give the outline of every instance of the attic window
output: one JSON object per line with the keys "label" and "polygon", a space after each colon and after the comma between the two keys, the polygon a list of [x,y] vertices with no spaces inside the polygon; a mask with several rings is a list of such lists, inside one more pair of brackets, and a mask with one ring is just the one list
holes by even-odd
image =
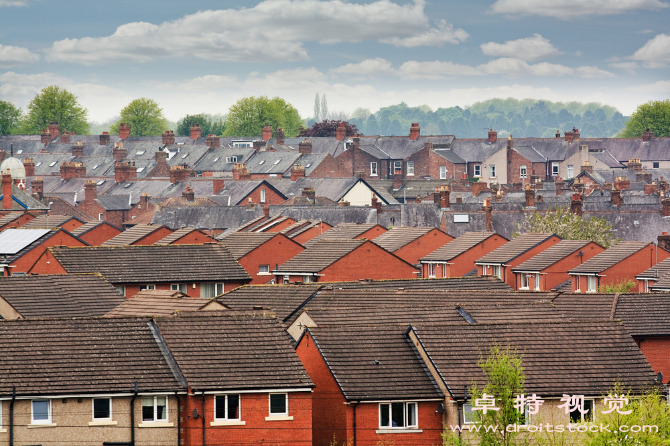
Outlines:
{"label": "attic window", "polygon": [[229,156],[231,157],[226,157],[226,162],[229,163],[237,163],[238,161],[238,157],[236,156]]}
{"label": "attic window", "polygon": [[21,149],[17,151],[17,154],[22,154],[23,152],[23,150]]}
{"label": "attic window", "polygon": [[57,161],[53,161],[53,162],[49,164],[49,167],[54,167],[57,163]]}
{"label": "attic window", "polygon": [[92,169],[92,170],[96,170],[99,166],[97,163]]}
{"label": "attic window", "polygon": [[180,158],[185,159],[188,155],[188,153],[186,153]]}
{"label": "attic window", "polygon": [[213,161],[215,164],[220,158],[220,157],[216,157]]}
{"label": "attic window", "polygon": [[277,160],[272,164],[276,165],[280,163],[282,159],[281,158]]}
{"label": "attic window", "polygon": [[102,181],[98,181],[97,184],[99,186],[105,183],[106,180],[100,180]]}
{"label": "attic window", "polygon": [[136,156],[140,156],[145,154],[146,151],[144,150],[140,151],[138,151],[136,152]]}
{"label": "attic window", "polygon": [[259,162],[259,166],[260,165],[264,164],[265,160],[262,160]]}
{"label": "attic window", "polygon": [[35,164],[35,167],[37,167],[41,166],[42,162],[39,162]]}
{"label": "attic window", "polygon": [[146,167],[138,167],[136,170],[138,173],[143,171],[145,168]]}

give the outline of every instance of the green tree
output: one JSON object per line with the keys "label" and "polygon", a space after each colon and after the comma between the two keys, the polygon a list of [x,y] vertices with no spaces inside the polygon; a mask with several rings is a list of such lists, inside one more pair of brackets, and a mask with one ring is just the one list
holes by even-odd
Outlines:
{"label": "green tree", "polygon": [[118,134],[119,123],[128,123],[130,126],[130,136],[160,136],[163,132],[169,128],[168,122],[163,115],[163,110],[154,100],[146,98],[140,98],[134,100],[121,110],[120,115],[120,120],[109,128],[111,133]]}
{"label": "green tree", "polygon": [[637,283],[633,280],[629,279],[627,280],[623,280],[619,282],[608,285],[602,285],[598,287],[598,293],[607,294],[623,293],[627,293],[631,292],[635,287],[636,289]]}
{"label": "green tree", "polygon": [[21,110],[13,105],[12,103],[5,101],[0,101],[0,135],[9,135],[13,130],[17,129],[21,116]]}
{"label": "green tree", "polygon": [[658,137],[666,137],[670,136],[670,99],[664,100],[650,101],[637,107],[636,111],[633,113],[623,129],[617,136],[625,138],[636,138],[642,136],[643,132],[648,129]]}
{"label": "green tree", "polygon": [[265,96],[242,98],[229,108],[224,136],[256,136],[261,134],[263,126],[270,125],[274,129],[283,128],[285,136],[294,137],[298,135],[302,122],[298,111],[292,105],[281,98],[277,97],[270,99]]}
{"label": "green tree", "polygon": [[205,114],[198,114],[194,115],[186,115],[185,117],[178,121],[175,133],[180,136],[190,136],[190,129],[193,124],[199,124],[201,129],[201,134],[205,136],[211,133],[212,123]]}
{"label": "green tree", "polygon": [[558,206],[556,207],[551,207],[543,214],[537,211],[529,214],[520,222],[516,222],[513,238],[523,233],[533,232],[538,233],[554,233],[566,240],[590,240],[595,242],[606,248],[618,243],[621,239],[615,237],[612,230],[613,227],[603,218],[591,217],[587,219],[571,212],[565,207]]}
{"label": "green tree", "polygon": [[73,131],[78,134],[89,134],[89,125],[87,121],[88,111],[79,104],[77,97],[72,93],[58,86],[53,85],[42,89],[31,101],[28,106],[26,114],[21,122],[20,131],[26,134],[37,134],[48,127],[51,121],[56,121],[59,123],[61,130]]}

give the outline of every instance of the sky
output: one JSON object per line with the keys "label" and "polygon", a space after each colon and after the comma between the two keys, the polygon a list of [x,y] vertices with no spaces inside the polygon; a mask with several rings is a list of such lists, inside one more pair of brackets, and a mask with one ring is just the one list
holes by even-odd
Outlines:
{"label": "sky", "polygon": [[330,111],[350,112],[359,107],[375,110],[405,101],[410,106],[428,105],[434,110],[441,107],[465,106],[491,98],[528,98],[562,101],[598,102],[616,107],[627,116],[639,105],[649,100],[670,99],[670,2],[661,0],[471,0],[464,2],[429,0],[208,0],[202,1],[140,0],[0,0],[0,99],[24,108],[41,88],[56,84],[76,94],[92,120],[102,122],[115,116],[132,100],[144,96],[158,101],[168,119],[175,121],[187,114],[201,113],[224,114],[240,97],[264,95],[282,97],[297,108],[304,119],[313,116],[315,94],[326,95]]}

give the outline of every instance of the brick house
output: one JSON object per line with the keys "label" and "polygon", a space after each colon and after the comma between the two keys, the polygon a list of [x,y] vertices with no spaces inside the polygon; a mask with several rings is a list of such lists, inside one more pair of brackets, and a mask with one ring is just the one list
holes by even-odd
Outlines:
{"label": "brick house", "polygon": [[121,229],[105,221],[91,221],[79,227],[71,232],[71,233],[91,246],[99,246],[108,240],[122,233]]}
{"label": "brick house", "polygon": [[569,271],[572,282],[572,293],[595,293],[600,286],[612,285],[627,281],[635,282],[636,276],[660,262],[670,257],[670,252],[650,243],[638,242],[620,242]]}
{"label": "brick house", "polygon": [[[183,311],[224,311],[228,308],[217,302],[215,298],[208,299],[198,298],[192,298],[180,291],[174,290],[142,290],[129,299],[121,297],[122,302],[103,315],[106,317],[135,316],[170,316]],[[118,297],[118,292],[115,291]]]}
{"label": "brick house", "polygon": [[75,236],[60,228],[50,229],[21,229],[8,229],[0,233],[0,255],[5,255],[6,259],[4,271],[5,276],[17,274],[25,274],[29,271],[48,248],[56,246],[86,246],[86,243]]}
{"label": "brick house", "polygon": [[424,227],[394,227],[374,239],[376,244],[411,264],[418,265],[421,258],[455,239],[448,234],[436,228]]}
{"label": "brick house", "polygon": [[[329,153],[311,153],[311,143],[310,146],[310,153],[303,154],[283,176],[290,178],[294,181],[301,177],[318,178],[342,178],[350,176],[350,171],[346,169],[342,164]],[[300,143],[300,149],[302,150],[304,143]]]}
{"label": "brick house", "polygon": [[404,179],[431,177],[431,179],[460,179],[467,171],[467,162],[462,158],[448,148],[434,148],[433,143],[426,143],[424,147],[410,156],[405,161],[405,168],[406,172]]}
{"label": "brick house", "polygon": [[269,215],[269,208],[264,208],[264,215],[253,219],[237,229],[236,232],[280,232],[286,228],[291,226],[296,223],[293,218],[278,215],[271,217]]}
{"label": "brick house", "polygon": [[33,219],[22,226],[23,229],[38,229],[57,228],[59,227],[71,233],[78,228],[82,226],[85,222],[76,217],[68,215],[56,215],[46,214]]}
{"label": "brick house", "polygon": [[300,244],[304,244],[310,240],[322,234],[333,227],[327,223],[320,220],[300,220],[292,225],[283,229],[281,232],[293,240]]}
{"label": "brick house", "polygon": [[302,282],[300,283],[343,281],[365,279],[380,279],[415,278],[418,273],[417,269],[412,265],[368,240],[336,239],[314,240],[309,243],[305,250],[273,270],[277,283]]}
{"label": "brick house", "polygon": [[141,224],[137,224],[114,237],[101,244],[101,246],[118,246],[141,245],[151,245],[168,236],[174,232],[165,226],[159,225]]}
{"label": "brick house", "polygon": [[47,249],[30,270],[30,273],[47,274],[98,273],[117,288],[122,296],[131,297],[143,289],[178,290],[192,297],[200,297],[211,298],[249,282],[251,278],[246,272],[233,258],[227,249],[219,244],[206,244],[202,245],[169,245],[84,247],[80,248],[54,247]]}
{"label": "brick house", "polygon": [[509,242],[506,238],[492,232],[467,232],[457,238],[420,259],[423,278],[438,278],[461,277],[477,269],[476,260]]}
{"label": "brick house", "polygon": [[477,266],[479,275],[490,275],[497,276],[511,287],[514,288],[516,284],[516,275],[512,273],[512,269],[550,247],[558,243],[562,240],[558,235],[546,233],[524,233],[513,239],[502,246],[482,257],[474,262]]}
{"label": "brick house", "polygon": [[524,290],[549,291],[570,280],[568,271],[604,251],[603,247],[591,241],[577,240],[563,240],[510,270],[516,275],[516,290]]}
{"label": "brick house", "polygon": [[317,236],[313,240],[348,239],[363,239],[372,240],[387,231],[386,228],[378,224],[341,223]]}
{"label": "brick house", "polygon": [[36,217],[36,216],[28,212],[15,211],[6,213],[0,216],[0,231],[7,229],[14,228],[18,228],[22,226]]}
{"label": "brick house", "polygon": [[283,203],[288,197],[266,180],[240,180],[236,181],[227,181],[224,188],[218,194],[231,197],[227,204],[231,206],[235,205],[242,206],[248,205],[249,203],[275,205]]}
{"label": "brick house", "polygon": [[223,244],[230,252],[233,257],[247,272],[252,278],[251,284],[274,283],[275,277],[271,271],[283,264],[304,250],[305,248],[293,240],[282,234],[269,232],[253,233],[238,233],[230,234],[220,239]]}
{"label": "brick house", "polygon": [[216,239],[206,234],[200,230],[192,228],[181,228],[169,234],[163,238],[153,243],[158,245],[163,244],[193,244],[216,243]]}

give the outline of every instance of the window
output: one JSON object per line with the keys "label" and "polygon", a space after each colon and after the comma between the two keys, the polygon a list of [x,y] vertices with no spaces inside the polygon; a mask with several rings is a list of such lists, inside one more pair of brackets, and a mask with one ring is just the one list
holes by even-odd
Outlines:
{"label": "window", "polygon": [[493,275],[501,279],[502,279],[501,268],[501,266],[499,265],[493,265]]}
{"label": "window", "polygon": [[496,167],[495,165],[491,165],[489,166],[490,172],[490,178],[496,178]]}
{"label": "window", "polygon": [[288,284],[290,281],[290,277],[288,275],[284,275],[283,278],[283,282],[284,284]]}
{"label": "window", "polygon": [[37,167],[41,166],[42,162],[39,162],[35,164],[35,167]]}
{"label": "window", "polygon": [[529,289],[539,290],[539,274],[521,273],[521,289],[526,289],[531,290]]}
{"label": "window", "polygon": [[572,179],[574,176],[574,169],[573,165],[568,165],[567,168],[567,177],[568,179]]}
{"label": "window", "polygon": [[147,284],[143,285],[140,285],[139,287],[140,291],[145,290],[154,290],[156,289],[155,284]]}
{"label": "window", "polygon": [[436,265],[433,263],[429,263],[428,266],[428,277],[431,278],[436,278]]}
{"label": "window", "polygon": [[93,398],[93,420],[95,421],[112,420],[111,407],[111,398]]}
{"label": "window", "polygon": [[[237,163],[238,161],[238,157],[236,156],[228,156],[230,157],[226,157],[226,163]],[[218,160],[218,158],[214,161]]]}
{"label": "window", "polygon": [[552,176],[558,176],[559,174],[559,163],[557,162],[552,162]]}
{"label": "window", "polygon": [[370,165],[370,175],[373,176],[378,176],[377,166],[377,162],[371,162]]}
{"label": "window", "polygon": [[49,164],[49,167],[54,167],[56,165],[57,161],[53,161],[53,162]]}
{"label": "window", "polygon": [[447,167],[445,166],[440,166],[440,179],[446,179],[447,177]]}
{"label": "window", "polygon": [[304,275],[303,278],[303,283],[312,283],[313,281],[313,276],[309,275]]}
{"label": "window", "polygon": [[139,173],[144,171],[145,167],[139,167],[136,169],[136,173],[137,172]]}
{"label": "window", "polygon": [[261,189],[260,192],[260,203],[265,203],[266,199],[266,191],[265,189]]}
{"label": "window", "polygon": [[103,221],[104,219],[104,215],[103,213],[99,213],[99,221]]}
{"label": "window", "polygon": [[232,143],[232,147],[243,147],[241,148],[253,147],[253,141],[243,141],[239,140],[241,141],[233,141]]}
{"label": "window", "polygon": [[527,166],[523,165],[521,166],[520,167],[520,178],[527,178]]}
{"label": "window", "polygon": [[407,175],[409,176],[413,176],[414,174],[414,162],[412,161],[408,161],[407,164]]}
{"label": "window", "polygon": [[581,291],[581,276],[577,275],[578,276],[573,276],[576,283],[576,287],[575,291],[576,293],[580,293]]}
{"label": "window", "polygon": [[259,274],[269,274],[269,265],[259,265]]}
{"label": "window", "polygon": [[142,397],[142,422],[167,422],[168,418],[167,411],[167,396],[149,396],[147,397]]}
{"label": "window", "polygon": [[240,394],[230,394],[228,395],[217,395],[215,398],[215,420],[240,420]]}
{"label": "window", "polygon": [[468,403],[465,403],[462,408],[463,410],[463,423],[466,424],[474,424],[475,422],[474,417],[474,413],[472,410],[472,405]]}
{"label": "window", "polygon": [[270,406],[269,411],[270,416],[288,416],[288,393],[282,393],[280,394],[270,394],[269,399]]}
{"label": "window", "polygon": [[481,165],[474,165],[474,177],[481,177]]}
{"label": "window", "polygon": [[92,169],[92,170],[96,170],[99,166],[97,163]]}
{"label": "window", "polygon": [[282,158],[278,159],[272,164],[275,165],[279,164],[282,160],[283,159],[281,159]]}
{"label": "window", "polygon": [[31,424],[52,424],[52,409],[51,400],[33,400],[31,409]]}
{"label": "window", "polygon": [[397,403],[381,403],[379,406],[379,423],[380,428],[418,428],[417,409],[417,403],[409,403],[399,402]]}
{"label": "window", "polygon": [[588,422],[593,421],[594,407],[594,400],[584,399],[583,409],[584,413],[578,410],[570,412],[570,423]]}
{"label": "window", "polygon": [[394,170],[393,174],[397,173],[401,173],[402,169],[402,161],[394,161],[393,166]]}
{"label": "window", "polygon": [[596,292],[597,286],[597,280],[596,276],[587,276],[587,292]]}
{"label": "window", "polygon": [[136,156],[140,156],[145,154],[146,151],[144,150],[140,151],[136,151]]}
{"label": "window", "polygon": [[264,164],[265,160],[262,160],[259,162],[259,166],[260,165]]}
{"label": "window", "polygon": [[446,278],[447,276],[447,265],[446,263],[442,265],[442,278]]}
{"label": "window", "polygon": [[660,165],[659,162],[653,162],[652,164],[652,168],[659,168]]}
{"label": "window", "polygon": [[644,283],[644,292],[647,293],[649,292],[649,280],[645,280],[643,281]]}
{"label": "window", "polygon": [[215,297],[224,293],[224,283],[201,283],[201,298],[211,298]]}
{"label": "window", "polygon": [[179,291],[184,294],[187,294],[187,284],[171,284],[171,290],[175,291]]}
{"label": "window", "polygon": [[126,290],[125,286],[116,286],[116,289],[117,291],[120,295],[125,297],[126,295]]}

